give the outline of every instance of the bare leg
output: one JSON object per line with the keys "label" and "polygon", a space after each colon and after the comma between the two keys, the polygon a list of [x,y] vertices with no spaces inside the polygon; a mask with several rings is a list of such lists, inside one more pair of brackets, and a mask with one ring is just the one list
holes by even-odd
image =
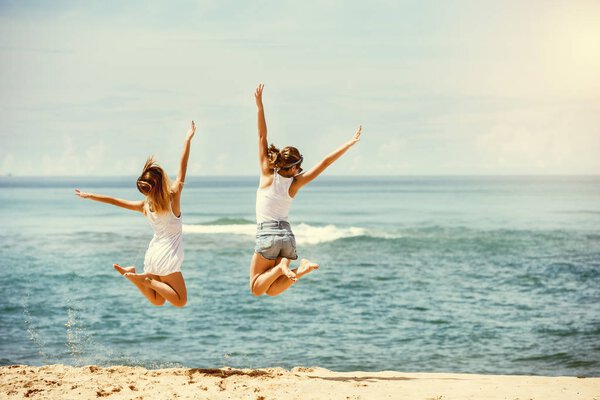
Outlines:
{"label": "bare leg", "polygon": [[270,260],[263,257],[257,253],[254,253],[251,263],[250,272],[250,289],[252,293],[257,296],[263,295],[273,283],[278,278],[283,275],[283,270],[286,269],[289,271],[290,260],[285,258],[274,260]]}
{"label": "bare leg", "polygon": [[118,264],[114,264],[113,267],[122,275],[129,279],[140,291],[152,304],[158,306],[162,306],[165,302],[165,298],[160,295],[154,290],[145,286],[143,282],[131,280],[128,275],[135,275],[135,267],[122,267]]}
{"label": "bare leg", "polygon": [[164,299],[168,301],[176,307],[183,307],[187,301],[187,293],[184,279],[180,271],[164,276],[160,276],[148,274],[135,274],[129,273],[124,275],[135,284],[139,284],[143,286],[147,289],[155,292]]}
{"label": "bare leg", "polygon": [[298,279],[314,270],[319,268],[319,265],[310,261],[306,259],[302,259],[300,262],[300,266],[296,269],[292,270],[295,275],[296,279],[294,281],[286,276],[282,276],[275,280],[271,286],[267,290],[266,294],[270,296],[275,296],[280,294],[291,287]]}
{"label": "bare leg", "polygon": [[150,279],[146,278],[146,285],[157,292],[157,293],[163,297],[173,305],[177,307],[183,307],[187,302],[187,290],[183,276],[181,272],[177,272],[171,274]]}
{"label": "bare leg", "polygon": [[[294,281],[286,276],[281,275],[278,279],[276,279],[273,283],[267,290],[266,293],[269,296],[276,296],[280,294],[291,287],[296,281]],[[295,271],[297,270],[292,270]]]}

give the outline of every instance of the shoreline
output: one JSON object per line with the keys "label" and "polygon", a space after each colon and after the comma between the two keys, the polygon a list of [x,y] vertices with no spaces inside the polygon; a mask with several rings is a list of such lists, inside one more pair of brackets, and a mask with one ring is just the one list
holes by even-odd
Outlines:
{"label": "shoreline", "polygon": [[538,400],[571,399],[600,400],[600,377],[559,377],[519,375],[490,375],[439,373],[409,373],[392,371],[372,372],[355,371],[351,372],[336,372],[316,367],[298,367],[288,370],[279,368],[251,369],[222,368],[218,369],[186,368],[176,368],[149,370],[142,367],[115,366],[111,367],[100,367],[96,366],[74,367],[57,364],[37,367],[18,365],[0,367],[0,397],[8,399],[36,398],[41,399],[93,399],[98,398],[147,400],[152,399],[225,399],[229,398],[258,400],[325,399],[397,399],[402,398],[418,400],[480,399]]}

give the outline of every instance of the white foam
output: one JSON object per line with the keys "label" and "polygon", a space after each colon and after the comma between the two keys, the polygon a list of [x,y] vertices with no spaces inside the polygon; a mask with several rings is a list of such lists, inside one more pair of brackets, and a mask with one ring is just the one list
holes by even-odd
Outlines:
{"label": "white foam", "polygon": [[363,228],[355,227],[341,228],[334,225],[318,226],[313,226],[302,223],[294,227],[293,230],[298,244],[315,244],[333,241],[344,238],[366,235],[367,231]]}
{"label": "white foam", "polygon": [[[340,228],[334,225],[318,226],[313,226],[305,223],[301,223],[292,227],[293,231],[295,235],[297,244],[316,244],[326,242],[334,241],[342,238],[359,236],[368,234],[366,229],[357,227]],[[255,236],[256,231],[256,226],[253,224],[233,224],[231,225],[183,225],[183,232],[195,234],[229,234]]]}

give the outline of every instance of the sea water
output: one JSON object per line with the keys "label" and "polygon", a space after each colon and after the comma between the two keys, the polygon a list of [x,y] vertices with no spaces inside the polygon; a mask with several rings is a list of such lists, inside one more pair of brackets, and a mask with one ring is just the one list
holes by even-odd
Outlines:
{"label": "sea water", "polygon": [[301,190],[293,204],[290,218],[297,240],[299,257],[316,261],[322,266],[278,297],[253,297],[247,284],[254,243],[254,211],[257,177],[188,178],[182,200],[185,252],[183,271],[188,289],[188,304],[183,308],[152,306],[133,285],[111,268],[114,262],[143,268],[144,253],[153,234],[142,214],[76,197],[73,188],[129,199],[141,199],[133,178],[0,178],[0,364],[139,365],[149,368],[230,366],[243,368],[317,366],[340,371],[358,370],[437,371],[505,374],[600,375],[600,177],[323,177]]}

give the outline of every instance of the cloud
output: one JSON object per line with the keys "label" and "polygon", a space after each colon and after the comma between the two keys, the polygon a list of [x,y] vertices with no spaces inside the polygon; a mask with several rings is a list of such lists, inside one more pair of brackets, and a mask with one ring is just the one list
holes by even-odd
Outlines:
{"label": "cloud", "polygon": [[587,174],[600,172],[600,158],[596,156],[600,145],[600,128],[593,123],[594,115],[588,115],[581,111],[565,112],[559,108],[558,113],[544,119],[535,118],[536,113],[530,112],[533,121],[525,121],[522,116],[512,118],[508,117],[506,122],[494,125],[487,131],[477,137],[475,141],[476,148],[480,153],[480,158],[483,168],[488,171],[501,171],[505,173],[554,173],[559,174],[564,173]]}
{"label": "cloud", "polygon": [[[46,154],[42,156],[38,171],[34,172],[34,175],[52,176],[53,175],[67,176],[80,175],[111,175],[103,172],[107,170],[112,172],[113,168],[107,157],[107,146],[101,142],[90,145],[81,145],[77,146],[72,138],[68,136],[62,136],[62,152],[57,154]],[[108,168],[104,169],[105,165]]]}

